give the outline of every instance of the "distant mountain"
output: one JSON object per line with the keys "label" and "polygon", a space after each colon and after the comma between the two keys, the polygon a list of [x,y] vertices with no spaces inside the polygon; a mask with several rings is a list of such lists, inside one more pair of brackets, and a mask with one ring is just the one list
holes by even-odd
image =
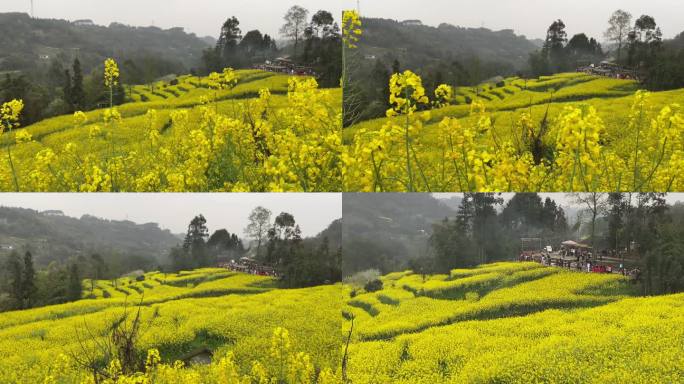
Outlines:
{"label": "distant mountain", "polygon": [[390,193],[378,194],[350,193],[343,196],[343,208],[344,224],[342,232],[343,256],[343,269],[345,276],[368,268],[379,268],[386,272],[405,267],[408,260],[424,255],[427,251],[428,239],[432,232],[432,224],[455,215],[456,211],[430,194],[394,194]]}
{"label": "distant mountain", "polygon": [[107,57],[113,57],[122,62],[126,60],[154,60],[168,62],[170,69],[187,70],[200,65],[203,50],[212,44],[208,40],[184,32],[183,28],[173,28],[165,30],[155,27],[133,27],[118,23],[113,23],[107,27],[93,24],[91,20],[80,20],[72,22],[64,20],[37,19],[23,13],[0,13],[0,72],[17,70],[28,71],[47,65],[54,59],[69,64],[75,57],[79,58],[86,72],[101,64]]}
{"label": "distant mountain", "polygon": [[494,31],[484,28],[466,28],[444,23],[436,27],[427,26],[417,22],[402,22],[386,19],[364,18],[363,23],[363,36],[361,48],[366,55],[381,57],[386,53],[397,55],[403,67],[411,68],[425,65],[436,60],[452,60],[476,57],[483,61],[502,62],[507,63],[519,69],[526,66],[529,54],[538,48],[538,42],[528,40],[524,36],[516,35],[513,30]]}
{"label": "distant mountain", "polygon": [[162,230],[157,223],[137,224],[130,221],[113,221],[86,215],[79,219],[65,216],[59,211],[50,211],[40,212],[28,209],[0,207],[0,256],[10,253],[13,249],[20,252],[31,251],[38,266],[43,267],[54,261],[63,262],[73,257],[88,256],[92,253],[99,253],[105,258],[109,255],[125,256],[148,259],[152,262],[161,262],[167,255],[170,248],[182,242],[181,238],[167,230]]}
{"label": "distant mountain", "polygon": [[325,238],[327,238],[329,243],[329,249],[333,252],[337,251],[341,245],[342,241],[342,219],[337,219],[332,222],[327,228],[320,233],[313,239],[318,242],[322,241]]}

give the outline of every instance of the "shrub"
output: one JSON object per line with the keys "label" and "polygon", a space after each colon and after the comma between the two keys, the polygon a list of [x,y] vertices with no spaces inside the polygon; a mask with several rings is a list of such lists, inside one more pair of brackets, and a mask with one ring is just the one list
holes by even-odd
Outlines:
{"label": "shrub", "polygon": [[375,292],[383,289],[383,282],[379,279],[375,279],[365,284],[364,289],[368,292]]}

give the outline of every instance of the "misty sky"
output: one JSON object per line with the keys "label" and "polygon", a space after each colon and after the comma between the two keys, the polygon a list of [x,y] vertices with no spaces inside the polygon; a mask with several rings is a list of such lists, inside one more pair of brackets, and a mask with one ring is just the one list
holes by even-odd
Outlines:
{"label": "misty sky", "polygon": [[[577,33],[583,32],[602,41],[609,17],[616,9],[623,9],[629,12],[636,18],[643,14],[648,14],[654,17],[662,29],[665,37],[670,38],[684,31],[684,1],[680,0],[575,0],[571,1],[549,0],[432,0],[425,1],[405,0],[361,0],[361,15],[371,17],[380,17],[400,20],[411,19],[420,19],[426,24],[436,26],[443,22],[466,27],[485,27],[493,30],[514,29],[516,33],[525,35],[529,38],[544,38],[548,27],[555,19],[561,18],[566,25],[569,37]],[[345,0],[349,7],[356,8],[356,0]]]}
{"label": "misty sky", "polygon": [[[181,27],[200,36],[218,36],[222,24],[229,16],[235,16],[240,20],[243,33],[255,28],[276,37],[283,22],[283,16],[290,7],[296,4],[307,8],[312,14],[321,9],[329,11],[339,20],[345,0],[188,0],[34,0],[35,16],[39,18],[52,18],[72,20],[81,19],[92,19],[96,24],[107,25],[114,21],[136,26],[145,26],[154,25],[161,28]],[[31,0],[0,0],[0,12],[29,12]]]}
{"label": "misty sky", "polygon": [[210,194],[47,194],[14,193],[16,194],[0,194],[0,206],[21,207],[40,211],[49,210],[62,210],[67,216],[80,217],[85,214],[113,220],[130,220],[137,223],[158,222],[163,229],[169,229],[175,233],[185,233],[188,224],[194,216],[201,213],[205,216],[210,232],[224,228],[241,236],[248,222],[248,216],[252,209],[259,205],[265,207],[273,212],[273,217],[284,211],[293,214],[306,237],[314,236],[322,231],[334,220],[342,217],[342,209],[341,194],[305,194],[301,193],[279,194],[244,194],[232,193]]}

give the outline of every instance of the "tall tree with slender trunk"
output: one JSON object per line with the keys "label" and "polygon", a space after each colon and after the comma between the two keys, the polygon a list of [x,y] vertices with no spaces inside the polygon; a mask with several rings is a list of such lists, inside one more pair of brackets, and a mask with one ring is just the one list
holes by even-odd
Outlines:
{"label": "tall tree with slender trunk", "polygon": [[617,55],[617,62],[620,63],[621,59],[621,52],[625,41],[626,41],[630,31],[631,26],[632,16],[630,13],[623,10],[618,10],[614,12],[609,20],[609,27],[604,34],[607,39],[618,44]]}
{"label": "tall tree with slender trunk", "polygon": [[272,215],[271,211],[263,207],[259,206],[254,209],[249,216],[249,223],[244,231],[247,236],[257,242],[257,257],[261,256],[261,250],[263,242],[267,235],[270,225],[271,215]]}
{"label": "tall tree with slender trunk", "polygon": [[37,290],[35,282],[35,271],[32,259],[31,253],[27,251],[24,256],[24,267],[22,273],[22,292],[23,308],[31,308],[34,302],[34,300]]}
{"label": "tall tree with slender trunk", "polygon": [[570,194],[569,196],[576,204],[584,206],[591,216],[591,242],[592,252],[595,252],[595,244],[596,222],[597,218],[606,211],[607,206],[606,193],[601,193],[593,192],[591,193],[582,193]]}
{"label": "tall tree with slender trunk", "polygon": [[299,42],[302,38],[307,27],[307,20],[309,11],[301,6],[295,5],[289,9],[284,17],[285,23],[280,30],[281,35],[293,41],[294,43],[294,60],[298,59],[297,58]]}

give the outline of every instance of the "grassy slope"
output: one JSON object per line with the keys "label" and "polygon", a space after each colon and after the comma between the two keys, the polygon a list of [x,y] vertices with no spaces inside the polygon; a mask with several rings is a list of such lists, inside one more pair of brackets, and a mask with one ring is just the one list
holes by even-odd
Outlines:
{"label": "grassy slope", "polygon": [[[623,131],[629,118],[630,108],[633,102],[633,96],[639,85],[632,81],[598,77],[576,73],[567,73],[526,81],[516,78],[506,79],[504,88],[486,85],[480,88],[479,99],[486,104],[487,111],[491,112],[497,137],[508,138],[513,134],[513,129],[522,112],[532,112],[533,121],[540,123],[548,107],[550,116],[553,120],[568,105],[576,106],[582,104],[594,106],[606,124],[609,138],[616,141],[625,136]],[[421,133],[429,138],[436,138],[437,124],[445,117],[457,117],[467,124],[469,121],[470,106],[466,104],[466,96],[472,99],[478,97],[474,88],[457,88],[455,92],[455,100],[458,104],[431,111],[431,117]],[[672,103],[684,104],[684,90],[652,93],[651,104],[658,109]],[[345,142],[350,142],[355,132],[360,129],[374,130],[379,128],[389,120],[382,118],[360,123],[343,131]]]}
{"label": "grassy slope", "polygon": [[455,270],[449,275],[428,276],[426,280],[412,273],[396,273],[384,277],[385,289],[374,293],[363,293],[347,299],[346,313],[355,315],[355,332],[350,354],[351,376],[355,383],[510,382],[681,382],[684,378],[684,294],[649,298],[635,298],[630,282],[619,276],[575,273],[528,263],[501,263],[470,270]]}
{"label": "grassy slope", "polygon": [[[79,351],[78,337],[84,338],[87,334],[86,325],[94,334],[100,332],[113,320],[122,315],[124,302],[135,306],[143,300],[142,311],[144,322],[141,349],[159,348],[163,359],[171,361],[198,347],[210,347],[220,354],[232,351],[243,368],[249,370],[252,361],[267,358],[273,331],[278,326],[289,330],[296,350],[308,352],[317,367],[336,367],[340,360],[339,308],[342,303],[340,286],[330,286],[290,290],[277,289],[272,278],[233,273],[224,270],[206,269],[171,275],[150,272],[141,283],[127,278],[117,280],[121,291],[114,289],[111,281],[96,281],[95,299],[86,299],[73,303],[22,311],[0,314],[0,383],[31,383],[40,382],[58,354]],[[91,281],[85,281],[86,297],[90,295]],[[103,290],[110,292],[112,297],[106,299],[101,297]]]}
{"label": "grassy slope", "polygon": [[[236,72],[239,77],[238,85],[231,90],[215,91],[206,87],[206,78],[183,76],[179,78],[179,84],[175,86],[165,83],[154,84],[154,93],[146,86],[134,86],[130,94],[133,101],[116,107],[123,119],[112,129],[102,130],[111,136],[106,139],[90,137],[91,127],[103,127],[104,108],[86,113],[87,122],[77,127],[72,114],[50,118],[24,128],[32,135],[34,142],[16,145],[15,131],[0,136],[0,149],[4,150],[9,144],[19,176],[25,177],[37,152],[44,148],[61,149],[67,143],[72,142],[88,148],[88,152],[104,157],[138,151],[143,153],[149,149],[141,144],[148,135],[148,123],[145,115],[150,110],[157,110],[157,124],[162,131],[162,140],[166,142],[173,128],[169,129],[172,111],[187,108],[190,112],[190,122],[198,122],[201,117],[198,107],[208,100],[211,104],[216,97],[219,101],[217,107],[218,112],[233,117],[241,104],[247,105],[257,98],[261,89],[269,89],[272,95],[271,107],[276,109],[287,102],[288,80],[289,76],[256,70],[241,70]],[[333,89],[333,96],[341,99],[341,89]],[[0,169],[0,173],[6,173],[5,178],[9,180],[9,166],[8,169]],[[145,95],[147,101],[141,101],[141,95]]]}

